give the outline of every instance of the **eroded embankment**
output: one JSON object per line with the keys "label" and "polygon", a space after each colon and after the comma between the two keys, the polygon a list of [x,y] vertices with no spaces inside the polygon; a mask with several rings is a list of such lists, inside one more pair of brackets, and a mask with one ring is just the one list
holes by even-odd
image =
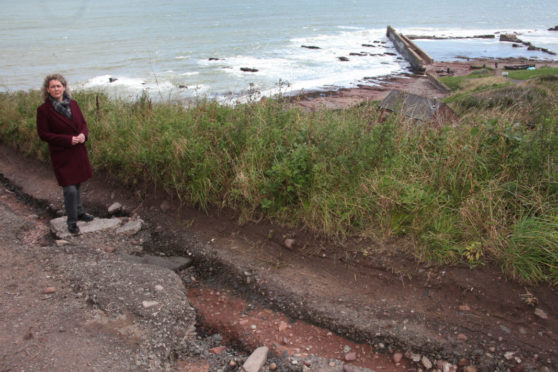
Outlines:
{"label": "eroded embankment", "polygon": [[[530,292],[539,299],[539,308],[546,311],[547,319],[538,318],[534,309],[520,301],[525,288],[505,280],[495,271],[460,268],[445,268],[423,267],[391,253],[390,246],[377,247],[381,253],[364,265],[345,257],[337,257],[326,247],[312,247],[312,240],[306,246],[288,248],[280,244],[283,235],[279,227],[270,235],[270,226],[262,225],[239,226],[234,219],[224,216],[206,216],[195,211],[178,208],[162,194],[142,192],[143,198],[137,199],[138,191],[112,185],[99,176],[85,186],[84,198],[87,205],[94,205],[99,210],[117,200],[151,224],[153,237],[149,243],[139,244],[143,251],[190,255],[194,258],[196,277],[214,289],[192,288],[193,299],[198,298],[201,303],[214,296],[211,309],[232,307],[230,300],[223,295],[230,290],[263,306],[253,314],[255,319],[269,313],[264,310],[265,306],[285,313],[270,315],[271,327],[269,333],[262,332],[278,349],[290,347],[289,323],[304,320],[374,348],[367,351],[358,346],[350,347],[349,353],[356,350],[356,362],[365,354],[384,350],[392,358],[399,353],[417,361],[415,368],[446,362],[488,370],[535,366],[554,366],[556,355],[556,318],[549,309],[556,301],[556,294],[552,289],[530,288]],[[2,173],[35,199],[60,205],[59,191],[46,165],[24,159],[6,148],[1,148],[0,167]],[[258,334],[258,325],[248,322],[249,330],[241,328],[239,332]],[[281,332],[289,332],[285,340],[276,341],[273,327],[281,337]],[[231,330],[243,320],[239,315],[227,327]],[[302,231],[289,234],[300,242]],[[308,345],[297,347],[302,354]],[[242,314],[251,313],[247,304]],[[281,320],[287,323],[286,330]]]}

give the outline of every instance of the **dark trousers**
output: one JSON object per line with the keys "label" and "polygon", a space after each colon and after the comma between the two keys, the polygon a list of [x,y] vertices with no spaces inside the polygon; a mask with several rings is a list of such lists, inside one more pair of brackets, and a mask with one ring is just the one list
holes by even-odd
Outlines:
{"label": "dark trousers", "polygon": [[75,184],[77,185],[63,186],[64,203],[67,216],[67,222],[68,226],[77,223],[78,216],[84,213],[82,203],[80,197],[80,184]]}

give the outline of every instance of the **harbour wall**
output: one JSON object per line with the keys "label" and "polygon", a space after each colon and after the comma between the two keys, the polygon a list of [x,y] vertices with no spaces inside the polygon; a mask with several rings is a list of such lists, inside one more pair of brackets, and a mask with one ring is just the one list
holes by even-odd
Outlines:
{"label": "harbour wall", "polygon": [[410,64],[413,71],[419,73],[424,73],[426,69],[425,65],[433,63],[433,59],[413,42],[403,35],[398,33],[393,27],[387,25],[387,36],[394,45],[396,49]]}

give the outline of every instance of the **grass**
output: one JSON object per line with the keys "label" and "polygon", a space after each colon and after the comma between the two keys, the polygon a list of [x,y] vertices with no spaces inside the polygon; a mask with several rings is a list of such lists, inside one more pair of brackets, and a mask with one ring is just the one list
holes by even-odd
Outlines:
{"label": "grass", "polygon": [[542,67],[534,70],[523,70],[509,71],[509,78],[516,80],[527,80],[535,78],[547,77],[552,76],[558,76],[558,67]]}
{"label": "grass", "polygon": [[444,84],[453,91],[455,91],[463,88],[463,85],[468,81],[472,79],[476,79],[488,77],[495,75],[490,69],[482,68],[484,69],[479,69],[472,72],[471,74],[462,76],[444,76],[437,78]]}
{"label": "grass", "polygon": [[[134,102],[113,101],[100,94],[80,92],[75,95],[89,124],[91,161],[94,168],[131,185],[140,183],[163,189],[184,203],[201,209],[230,208],[236,211],[240,223],[264,218],[288,226],[302,226],[314,233],[341,240],[354,236],[386,239],[394,235],[407,237],[413,244],[412,254],[416,259],[435,264],[465,263],[473,266],[496,262],[508,276],[527,282],[558,283],[558,248],[555,243],[558,211],[558,81],[544,79],[522,87],[479,88],[482,83],[450,103],[462,115],[458,125],[438,128],[410,123],[394,115],[380,124],[376,104],[365,104],[348,110],[304,112],[278,99],[229,107],[202,100],[190,108],[172,104],[153,104],[144,98]],[[46,162],[47,146],[38,140],[35,127],[35,109],[41,103],[37,92],[0,93],[0,141]]]}

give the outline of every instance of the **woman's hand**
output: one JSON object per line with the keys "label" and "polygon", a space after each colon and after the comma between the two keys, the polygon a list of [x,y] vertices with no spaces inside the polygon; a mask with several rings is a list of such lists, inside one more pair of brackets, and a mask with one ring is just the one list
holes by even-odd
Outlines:
{"label": "woman's hand", "polygon": [[77,136],[73,136],[72,139],[72,145],[75,145],[80,143],[84,143],[85,141],[85,135],[82,133],[81,133]]}

